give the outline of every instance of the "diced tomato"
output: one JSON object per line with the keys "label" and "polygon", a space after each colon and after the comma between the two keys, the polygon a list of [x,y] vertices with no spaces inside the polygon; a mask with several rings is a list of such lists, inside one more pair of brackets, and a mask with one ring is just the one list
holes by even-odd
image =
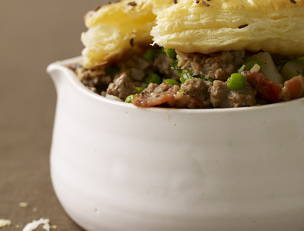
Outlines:
{"label": "diced tomato", "polygon": [[266,77],[261,73],[255,72],[247,72],[246,75],[249,83],[256,89],[258,96],[267,101],[272,103],[279,102],[281,99],[282,90],[282,86],[279,84],[272,81]]}
{"label": "diced tomato", "polygon": [[163,104],[167,104],[171,103],[174,99],[174,96],[169,94],[164,94],[157,97],[153,97],[139,96],[134,99],[133,104],[140,107],[151,107],[158,106]]}
{"label": "diced tomato", "polygon": [[304,95],[304,77],[300,76],[296,76],[289,80],[284,83],[283,94],[283,99],[285,100],[289,100],[298,98]]}
{"label": "diced tomato", "polygon": [[165,104],[172,104],[175,98],[174,99],[176,93],[179,89],[179,87],[177,86],[168,87],[168,85],[160,84],[162,85],[152,88],[147,91],[145,91],[135,97],[133,101],[133,104],[140,107],[150,107],[159,106]]}

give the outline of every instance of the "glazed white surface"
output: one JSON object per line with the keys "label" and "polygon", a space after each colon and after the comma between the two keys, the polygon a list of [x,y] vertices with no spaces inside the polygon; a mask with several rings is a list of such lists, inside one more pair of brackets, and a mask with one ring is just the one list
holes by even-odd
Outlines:
{"label": "glazed white surface", "polygon": [[259,107],[232,109],[184,110],[170,109],[141,109],[131,105],[109,100],[94,94],[81,85],[72,72],[61,65],[79,61],[79,59],[73,59],[50,65],[48,69],[56,85],[58,98],[51,157],[51,173],[54,187],[58,197],[68,214],[80,225],[90,231],[271,231],[299,231],[304,229],[304,152],[303,148],[304,134],[304,99],[296,100],[291,102]]}

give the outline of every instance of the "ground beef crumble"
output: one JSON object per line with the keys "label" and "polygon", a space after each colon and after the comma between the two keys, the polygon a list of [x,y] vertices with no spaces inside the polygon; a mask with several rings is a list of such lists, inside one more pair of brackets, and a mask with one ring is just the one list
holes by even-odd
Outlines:
{"label": "ground beef crumble", "polygon": [[151,83],[153,84],[149,84],[149,85],[146,90],[145,90],[141,93],[137,95],[133,101],[133,104],[137,106],[144,107],[150,107],[164,105],[170,105],[173,103],[175,94],[177,93],[180,88],[176,85],[170,86],[172,85],[164,84],[164,83],[159,85],[155,84]]}
{"label": "ground beef crumble", "polygon": [[169,106],[177,108],[206,108],[210,106],[209,87],[207,83],[203,80],[199,79],[195,79],[191,80],[188,80],[180,86],[176,85],[160,84],[161,85],[153,84],[149,85],[146,90],[136,96],[133,102],[135,105],[143,107],[164,106]]}
{"label": "ground beef crumble", "polygon": [[178,65],[185,69],[191,70],[194,74],[206,76],[213,79],[219,80],[226,81],[229,76],[233,73],[237,71],[240,66],[244,63],[245,59],[245,51],[234,51],[232,52],[222,52],[211,55],[195,54],[197,53],[188,54],[180,52],[177,52]]}
{"label": "ground beef crumble", "polygon": [[108,88],[107,90],[107,94],[116,96],[121,99],[123,99],[130,95],[135,93],[136,91],[135,89],[136,87],[134,83],[131,79],[126,73],[121,73],[123,74],[117,75],[117,76],[112,83],[110,83]]}
{"label": "ground beef crumble", "polygon": [[211,94],[211,100],[213,107],[218,108],[232,108],[237,107],[254,106],[256,103],[255,95],[256,95],[254,90],[248,85],[243,91],[233,91],[228,88],[226,83],[222,81],[217,80],[215,81],[214,81],[212,86],[210,96]]}
{"label": "ground beef crumble", "polygon": [[96,67],[92,69],[81,68],[83,67],[77,65],[76,69],[76,73],[77,75],[84,85],[88,87],[88,88],[96,93],[100,93],[107,88],[109,84],[113,81],[113,76],[107,75],[105,72],[104,68],[100,67]]}
{"label": "ground beef crumble", "polygon": [[170,58],[163,53],[162,53],[158,55],[154,61],[153,66],[154,69],[159,71],[162,75],[163,74],[167,76],[170,76],[170,78],[177,79],[178,77],[178,75],[176,71],[172,69],[170,65],[171,65],[172,61]]}
{"label": "ground beef crumble", "polygon": [[193,79],[187,80],[186,82],[181,85],[181,93],[176,96],[176,104],[178,107],[195,108],[206,108],[210,107],[210,95],[209,90],[211,86],[211,82],[203,80],[204,79],[195,78]]}
{"label": "ground beef crumble", "polygon": [[[304,73],[297,73],[297,76],[285,78],[285,81],[280,83],[274,82],[264,74],[262,66],[255,62],[248,68],[246,62],[256,54],[244,51],[227,51],[215,53],[207,55],[195,53],[185,53],[169,49],[162,49],[158,47],[149,47],[126,55],[120,60],[116,60],[105,66],[98,66],[89,69],[77,64],[68,67],[75,72],[82,83],[88,88],[94,92],[103,96],[112,96],[119,100],[128,102],[140,107],[153,107],[157,106],[162,107],[185,108],[193,109],[196,108],[227,108],[244,107],[290,100],[302,97],[304,96]],[[273,59],[279,72],[284,68],[286,57],[273,55]],[[234,74],[239,81],[236,85],[231,79]],[[234,89],[241,86],[241,89]],[[297,68],[300,65],[298,61]],[[241,81],[245,81],[244,85]]]}

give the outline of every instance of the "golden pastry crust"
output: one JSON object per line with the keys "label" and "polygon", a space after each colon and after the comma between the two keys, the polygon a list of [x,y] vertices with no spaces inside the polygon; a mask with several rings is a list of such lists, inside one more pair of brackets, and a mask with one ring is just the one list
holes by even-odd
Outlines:
{"label": "golden pastry crust", "polygon": [[240,50],[245,49],[253,51],[263,50],[284,55],[304,55],[304,0],[204,0],[197,1],[193,0],[179,0],[178,3],[167,8],[157,12],[157,25],[153,28],[152,33],[155,43],[168,48],[174,48],[184,52],[190,52],[209,53],[226,50]]}
{"label": "golden pastry crust", "polygon": [[90,12],[86,15],[85,20],[88,31],[82,34],[82,41],[85,46],[83,51],[84,61],[84,66],[89,67],[105,64],[111,59],[120,55],[133,46],[143,43],[151,42],[152,38],[150,32],[155,21],[155,16],[152,11],[152,4],[143,0],[129,1],[124,0],[118,3],[106,5],[95,11]]}
{"label": "golden pastry crust", "polygon": [[83,53],[85,67],[91,67],[104,64],[110,60],[121,55],[134,45],[143,44],[147,45],[152,43],[152,36],[155,43],[163,47],[174,48],[183,52],[197,52],[206,54],[226,50],[249,50],[254,51],[263,50],[284,55],[304,55],[304,0],[177,0],[175,5],[174,0],[122,0],[121,2],[104,6],[97,10],[88,13],[85,20],[88,31],[82,34],[82,40],[85,46]]}

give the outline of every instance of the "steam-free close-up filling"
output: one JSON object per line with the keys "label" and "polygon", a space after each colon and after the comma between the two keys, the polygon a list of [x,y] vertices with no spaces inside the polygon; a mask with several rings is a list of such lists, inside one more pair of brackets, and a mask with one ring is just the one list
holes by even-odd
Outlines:
{"label": "steam-free close-up filling", "polygon": [[153,46],[135,49],[130,51],[117,60],[113,60],[107,64],[90,68],[86,68],[79,64],[72,67],[80,80],[87,88],[100,95],[133,104],[140,107],[152,107],[157,106],[161,107],[184,108],[223,108],[242,107],[260,105],[292,100],[304,96],[304,57],[287,57],[266,52],[230,51],[218,52],[207,55],[196,53],[185,53],[172,49]]}

